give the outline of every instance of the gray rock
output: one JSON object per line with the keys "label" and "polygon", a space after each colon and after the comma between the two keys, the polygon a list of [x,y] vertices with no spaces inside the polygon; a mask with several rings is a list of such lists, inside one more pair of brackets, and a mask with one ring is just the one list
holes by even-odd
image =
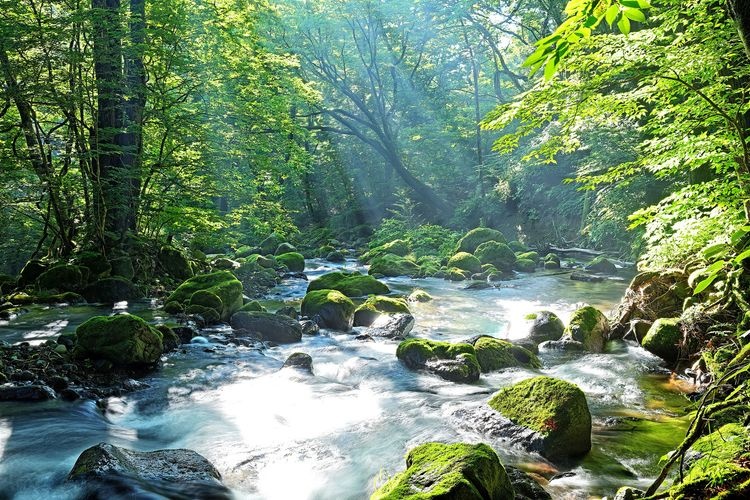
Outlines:
{"label": "gray rock", "polygon": [[302,330],[302,335],[318,335],[320,328],[318,324],[311,320],[308,319],[300,321],[300,326]]}
{"label": "gray rock", "polygon": [[572,351],[576,352],[585,350],[583,344],[568,337],[565,337],[559,340],[543,342],[538,346],[539,350],[551,350],[568,351]]}
{"label": "gray rock", "polygon": [[51,400],[56,398],[54,391],[50,387],[43,385],[27,385],[21,386],[0,387],[0,401],[38,402]]}
{"label": "gray rock", "polygon": [[395,314],[388,316],[381,316],[388,321],[381,325],[367,328],[362,334],[372,337],[378,337],[391,339],[402,340],[410,333],[413,328],[415,322],[414,317],[410,314]]}
{"label": "gray rock", "polygon": [[515,500],[552,500],[551,495],[536,481],[527,473],[515,467],[505,466],[506,473],[508,476],[515,492]]}
{"label": "gray rock", "polygon": [[286,316],[271,313],[240,311],[233,315],[230,322],[233,329],[238,330],[242,330],[259,333],[262,339],[268,341],[281,344],[286,343],[293,343],[301,341],[302,335],[302,328],[298,322]]}
{"label": "gray rock", "polygon": [[82,481],[87,483],[87,498],[104,499],[123,499],[128,498],[149,499],[165,497],[172,499],[232,499],[231,492],[221,482],[221,474],[208,460],[194,451],[182,449],[161,450],[150,452],[137,452],[105,443],[101,443],[85,450],[79,457],[68,476],[68,481]]}
{"label": "gray rock", "polygon": [[305,353],[298,352],[290,355],[287,359],[281,369],[288,368],[293,368],[313,375],[313,361],[311,356]]}

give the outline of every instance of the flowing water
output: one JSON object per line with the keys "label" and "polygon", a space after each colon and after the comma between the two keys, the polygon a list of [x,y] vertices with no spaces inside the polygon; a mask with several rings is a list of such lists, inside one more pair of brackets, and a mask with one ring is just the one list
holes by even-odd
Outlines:
{"label": "flowing water", "polygon": [[[297,499],[364,499],[390,475],[404,469],[403,455],[411,448],[426,441],[489,442],[504,462],[533,473],[556,498],[586,498],[610,494],[622,484],[646,486],[658,471],[658,458],[678,443],[687,423],[676,416],[687,402],[660,367],[660,361],[638,347],[624,343],[611,343],[606,354],[568,355],[542,353],[543,373],[576,383],[584,390],[594,417],[593,450],[583,461],[562,469],[505,442],[480,435],[452,416],[457,409],[481,405],[499,388],[539,373],[518,368],[485,375],[474,385],[455,384],[427,374],[408,371],[395,359],[396,342],[361,342],[352,335],[325,331],[319,336],[303,338],[302,343],[263,350],[220,345],[192,344],[169,356],[160,371],[146,380],[150,388],[110,401],[104,411],[91,401],[21,404],[0,402],[0,498],[74,498],[77,490],[63,481],[81,451],[101,441],[138,450],[190,448],[212,460],[238,498]],[[394,292],[406,294],[418,287],[433,295],[433,302],[410,305],[417,322],[412,335],[455,342],[481,333],[511,339],[525,335],[526,314],[541,309],[553,310],[565,320],[581,301],[609,310],[619,301],[627,282],[580,283],[569,280],[567,275],[539,274],[504,282],[502,288],[473,291],[460,284],[436,279],[416,280],[400,278],[386,280]],[[72,330],[92,314],[109,314],[113,309],[77,306],[35,309],[9,323],[0,323],[0,340],[40,342]],[[308,283],[290,279],[273,290],[265,303],[271,311],[285,303],[299,304]],[[287,356],[300,350],[313,357],[315,377],[305,376],[293,370],[279,370]],[[149,302],[117,305],[157,323],[169,320]],[[340,266],[309,260],[307,273],[312,278]],[[343,267],[356,268],[356,262],[347,262]]]}

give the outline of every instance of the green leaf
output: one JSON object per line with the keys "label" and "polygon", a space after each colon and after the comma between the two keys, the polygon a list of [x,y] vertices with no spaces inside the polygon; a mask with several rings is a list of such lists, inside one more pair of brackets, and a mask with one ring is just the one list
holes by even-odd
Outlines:
{"label": "green leaf", "polygon": [[704,291],[707,288],[715,281],[719,274],[711,274],[711,275],[697,284],[694,291],[693,296],[697,295]]}
{"label": "green leaf", "polygon": [[640,6],[638,0],[620,0],[620,4],[624,6],[625,7],[635,8],[639,8]]}
{"label": "green leaf", "polygon": [[631,28],[630,24],[630,20],[625,16],[622,16],[619,21],[617,25],[619,29],[624,35],[628,35],[630,32]]}
{"label": "green leaf", "polygon": [[746,259],[750,257],[750,249],[748,249],[741,253],[734,259],[734,263],[736,264],[740,264]]}
{"label": "green leaf", "polygon": [[586,20],[584,24],[585,27],[589,28],[593,27],[597,24],[598,20],[599,19],[595,16],[591,15]]}
{"label": "green leaf", "polygon": [[556,71],[557,65],[557,58],[553,56],[550,56],[545,65],[544,72],[544,76],[545,80],[550,80],[554,75]]}
{"label": "green leaf", "polygon": [[646,0],[637,0],[638,6],[641,9],[649,9],[651,8],[651,4]]}
{"label": "green leaf", "polygon": [[623,11],[624,15],[631,20],[639,22],[645,22],[646,20],[645,14],[639,9],[628,8]]}
{"label": "green leaf", "polygon": [[620,10],[619,6],[616,4],[612,4],[607,10],[605,16],[605,20],[611,28],[615,20],[619,14]]}
{"label": "green leaf", "polygon": [[713,245],[707,247],[702,250],[703,257],[708,259],[728,250],[728,246],[724,243],[721,243]]}

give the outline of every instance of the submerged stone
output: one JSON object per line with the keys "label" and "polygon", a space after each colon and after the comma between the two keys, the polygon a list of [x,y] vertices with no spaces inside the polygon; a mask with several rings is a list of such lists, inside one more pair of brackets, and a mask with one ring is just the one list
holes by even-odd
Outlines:
{"label": "submerged stone", "polygon": [[443,499],[463,499],[468,500],[505,499],[512,500],[514,496],[513,488],[503,466],[493,449],[485,444],[470,444],[462,443],[448,444],[432,442],[423,444],[411,450],[406,457],[406,470],[392,478],[371,496],[371,500],[391,500],[410,499],[414,500]]}

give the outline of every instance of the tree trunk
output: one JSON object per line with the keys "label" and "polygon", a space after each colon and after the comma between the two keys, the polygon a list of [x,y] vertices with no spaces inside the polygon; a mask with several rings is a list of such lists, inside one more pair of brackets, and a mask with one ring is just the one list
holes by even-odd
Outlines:
{"label": "tree trunk", "polygon": [[750,58],[750,4],[745,0],[728,0],[731,15],[736,21],[739,34],[745,48],[746,53]]}

